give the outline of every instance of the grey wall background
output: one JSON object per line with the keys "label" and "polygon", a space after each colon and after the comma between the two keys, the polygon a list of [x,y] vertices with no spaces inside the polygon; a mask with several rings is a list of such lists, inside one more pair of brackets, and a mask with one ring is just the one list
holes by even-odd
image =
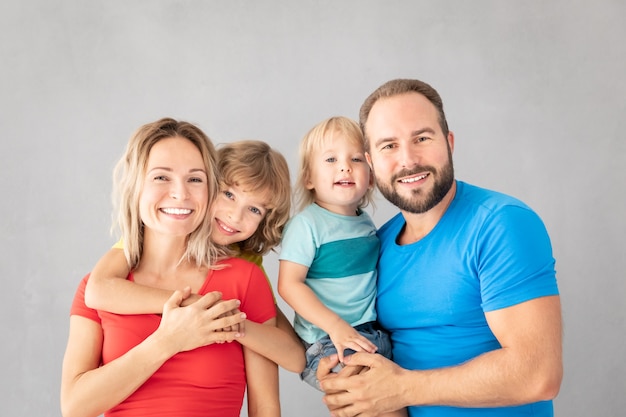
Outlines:
{"label": "grey wall background", "polygon": [[[168,115],[198,123],[216,143],[245,138],[264,139],[287,155],[295,177],[297,143],[306,131],[323,118],[339,114],[355,117],[364,98],[381,83],[395,77],[416,77],[433,84],[443,96],[450,125],[456,136],[455,160],[458,178],[519,197],[541,214],[552,236],[565,319],[565,378],[555,406],[557,416],[622,416],[626,407],[625,315],[626,227],[626,116],[626,6],[622,0],[580,1],[298,1],[76,1],[11,1],[0,2],[0,97],[2,202],[0,206],[1,246],[0,343],[0,416],[57,416],[61,362],[67,336],[69,307],[77,283],[114,241],[110,234],[110,173],[130,134],[139,125]],[[317,393],[292,374],[282,373],[281,385],[284,416],[328,415]],[[381,199],[374,217],[378,225],[396,212]],[[277,257],[269,256],[265,265],[275,281]]]}

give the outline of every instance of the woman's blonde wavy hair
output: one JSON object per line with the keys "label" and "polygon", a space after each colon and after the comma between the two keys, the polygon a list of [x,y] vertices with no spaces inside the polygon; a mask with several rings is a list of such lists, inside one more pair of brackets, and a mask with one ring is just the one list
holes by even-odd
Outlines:
{"label": "woman's blonde wavy hair", "polygon": [[[139,200],[145,179],[148,157],[153,146],[161,140],[176,137],[187,139],[196,146],[202,157],[207,175],[208,198],[207,208],[211,207],[219,188],[215,149],[210,139],[197,127],[190,123],[169,118],[164,118],[141,126],[130,138],[125,152],[114,169],[113,177],[114,229],[117,229],[124,243],[124,252],[131,270],[140,263],[143,248],[144,228],[139,211]],[[194,262],[199,266],[212,266],[218,259],[226,254],[224,249],[213,244],[210,239],[211,225],[211,217],[208,212],[202,222],[188,237],[186,251],[182,259]]]}

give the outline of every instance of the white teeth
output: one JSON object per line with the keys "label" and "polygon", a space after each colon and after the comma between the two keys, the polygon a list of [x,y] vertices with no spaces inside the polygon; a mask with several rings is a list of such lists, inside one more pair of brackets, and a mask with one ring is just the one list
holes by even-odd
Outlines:
{"label": "white teeth", "polygon": [[351,182],[347,181],[339,181],[338,184],[343,185],[347,185],[351,184]]}
{"label": "white teeth", "polygon": [[427,177],[427,175],[422,175],[422,176],[410,178],[408,179],[404,179],[399,182],[406,183],[411,183],[416,182],[423,179]]}
{"label": "white teeth", "polygon": [[169,208],[163,208],[162,211],[167,214],[176,215],[186,215],[191,213],[193,211],[189,209]]}
{"label": "white teeth", "polygon": [[238,231],[236,230],[231,228],[224,223],[218,220],[217,221],[218,226],[224,230],[229,233],[235,233]]}
{"label": "white teeth", "polygon": [[221,226],[222,228],[223,229],[230,233],[234,233],[235,231],[235,230],[228,227],[222,224]]}

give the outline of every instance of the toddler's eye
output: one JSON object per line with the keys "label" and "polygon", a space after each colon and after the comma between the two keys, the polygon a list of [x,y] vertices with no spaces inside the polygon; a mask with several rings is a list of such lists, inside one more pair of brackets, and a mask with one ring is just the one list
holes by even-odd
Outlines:
{"label": "toddler's eye", "polygon": [[336,162],[336,158],[335,157],[331,157],[329,158],[328,158],[324,161],[331,163]]}
{"label": "toddler's eye", "polygon": [[233,193],[229,191],[224,191],[223,194],[229,199],[233,199],[234,197]]}

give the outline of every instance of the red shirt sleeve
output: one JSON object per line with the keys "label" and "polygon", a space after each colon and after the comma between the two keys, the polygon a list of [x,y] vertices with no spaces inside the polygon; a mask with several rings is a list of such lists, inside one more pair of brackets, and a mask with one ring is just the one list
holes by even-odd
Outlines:
{"label": "red shirt sleeve", "polygon": [[70,315],[78,315],[92,320],[98,322],[96,323],[101,323],[101,320],[96,310],[90,308],[86,306],[85,301],[85,290],[89,275],[88,273],[81,281],[75,293],[74,299],[70,311]]}

